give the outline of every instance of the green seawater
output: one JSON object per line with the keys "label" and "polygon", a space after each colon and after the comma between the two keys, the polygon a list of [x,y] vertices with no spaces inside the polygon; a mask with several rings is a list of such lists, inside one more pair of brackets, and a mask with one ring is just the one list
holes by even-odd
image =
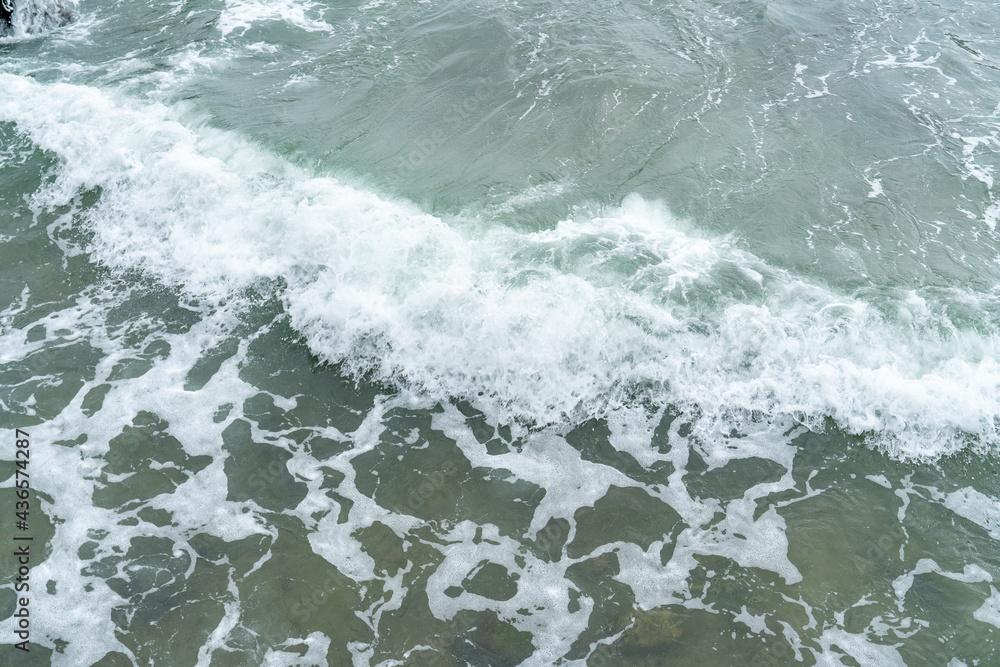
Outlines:
{"label": "green seawater", "polygon": [[[162,2],[19,0],[11,27],[0,27],[0,600],[0,665],[200,666],[313,665],[1000,665],[1000,264],[994,179],[1000,157],[1000,11],[986,2],[672,2],[185,0]],[[29,590],[19,586],[15,537],[31,537]],[[20,611],[29,598],[30,639],[18,635]],[[18,506],[17,483],[30,479],[29,507]]]}

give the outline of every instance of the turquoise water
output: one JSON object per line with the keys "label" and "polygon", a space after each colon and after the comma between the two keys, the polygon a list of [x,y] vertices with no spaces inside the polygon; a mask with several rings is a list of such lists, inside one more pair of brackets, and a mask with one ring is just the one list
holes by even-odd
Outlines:
{"label": "turquoise water", "polygon": [[[994,186],[1000,148],[1000,10],[986,3],[804,2],[629,3],[180,0],[170,3],[20,0],[0,45],[0,393],[4,416],[2,537],[32,536],[30,652],[4,647],[0,664],[107,665],[988,665],[1000,662],[1000,458],[1000,200]],[[0,636],[15,645],[19,604],[13,548],[0,549]],[[15,428],[30,433],[31,528],[16,528]]]}

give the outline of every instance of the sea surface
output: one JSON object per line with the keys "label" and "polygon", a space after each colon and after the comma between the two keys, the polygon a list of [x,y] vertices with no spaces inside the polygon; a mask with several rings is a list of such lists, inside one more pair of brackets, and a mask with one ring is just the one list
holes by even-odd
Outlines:
{"label": "sea surface", "polygon": [[[116,667],[361,666],[979,666],[1000,665],[1000,4],[974,0],[591,0],[17,0],[13,21],[0,39],[0,529],[0,664]],[[16,649],[19,601],[14,537],[31,537],[29,652]],[[18,472],[31,479],[28,525],[15,528]],[[17,428],[30,439],[30,463],[16,466]]]}

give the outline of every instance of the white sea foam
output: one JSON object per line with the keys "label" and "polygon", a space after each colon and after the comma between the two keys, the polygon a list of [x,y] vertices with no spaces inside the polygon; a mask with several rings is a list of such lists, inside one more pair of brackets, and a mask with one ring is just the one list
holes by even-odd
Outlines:
{"label": "white sea foam", "polygon": [[984,623],[987,623],[995,627],[1000,628],[1000,593],[992,586],[990,586],[991,593],[981,607],[973,613],[974,618]]}
{"label": "white sea foam", "polygon": [[990,497],[970,487],[966,487],[957,491],[947,494],[943,503],[945,507],[985,529],[994,540],[1000,540],[1000,501]]}
{"label": "white sea foam", "polygon": [[333,26],[322,20],[322,5],[314,2],[297,2],[293,0],[284,0],[276,2],[270,2],[262,0],[227,0],[225,9],[219,18],[218,27],[224,37],[235,31],[245,31],[256,23],[272,21],[285,23],[307,31],[334,32]]}
{"label": "white sea foam", "polygon": [[897,605],[901,613],[904,609],[904,604],[906,596],[913,584],[915,576],[931,573],[935,573],[953,580],[967,583],[992,582],[992,576],[977,564],[966,564],[962,573],[944,571],[933,559],[921,558],[910,572],[900,576],[892,583],[897,599]]}
{"label": "white sea foam", "polygon": [[[32,488],[45,494],[37,509],[57,519],[47,558],[32,568],[32,591],[50,591],[31,612],[39,630],[32,640],[47,646],[58,640],[70,643],[55,660],[61,664],[94,664],[110,650],[132,653],[116,639],[115,611],[128,603],[99,576],[88,571],[97,561],[118,559],[129,550],[135,537],[162,537],[174,541],[173,557],[189,557],[189,577],[196,559],[188,540],[198,533],[207,533],[229,541],[266,531],[250,512],[241,512],[239,504],[227,502],[227,484],[219,449],[223,426],[213,419],[218,397],[240,404],[255,391],[238,378],[237,359],[225,364],[200,391],[177,391],[189,369],[213,343],[230,314],[223,308],[184,334],[163,336],[171,352],[141,377],[120,381],[111,380],[115,367],[147,346],[149,340],[140,335],[133,346],[123,341],[149,323],[139,319],[122,328],[110,327],[105,318],[118,299],[96,287],[73,304],[34,323],[44,328],[44,338],[27,344],[25,330],[6,326],[0,332],[0,349],[13,351],[3,362],[33,354],[42,346],[49,355],[56,346],[85,342],[102,352],[93,377],[57,416],[30,428],[33,459],[49,462],[46,474],[34,476]],[[138,506],[120,512],[95,505],[94,493],[104,485],[99,475],[111,442],[141,412],[155,413],[168,421],[189,455],[213,453],[215,461],[176,488],[176,492],[155,496],[143,506],[169,511],[174,521],[165,527],[132,526],[122,520],[135,515]],[[83,406],[90,389],[109,384],[98,419],[91,419]],[[84,544],[93,546],[94,557],[82,558]],[[66,380],[55,374],[45,381],[56,386]],[[73,448],[57,444],[65,438],[80,443]],[[123,480],[130,475],[108,476],[107,481]],[[0,624],[11,633],[12,618]],[[115,574],[130,576],[124,566]],[[223,633],[231,615],[219,625]],[[32,514],[35,527],[39,522],[38,514]],[[8,317],[16,307],[2,313]]]}
{"label": "white sea foam", "polygon": [[[845,653],[861,664],[868,665],[883,665],[887,667],[905,667],[905,663],[896,647],[877,644],[870,641],[865,635],[851,633],[839,628],[830,628],[825,630],[818,640],[825,653],[818,655],[816,665],[832,666],[845,664],[839,659],[839,654]],[[835,645],[840,651],[834,650]]]}
{"label": "white sea foam", "polygon": [[[465,218],[447,220],[292,166],[230,134],[182,124],[167,107],[116,98],[94,89],[0,74],[0,118],[13,122],[40,147],[56,154],[63,164],[54,182],[36,195],[36,206],[64,205],[83,191],[101,189],[100,201],[87,212],[91,257],[118,271],[140,270],[199,299],[222,303],[259,281],[277,282],[292,322],[318,356],[352,371],[407,385],[433,396],[468,396],[496,416],[549,423],[603,414],[636,401],[670,402],[700,409],[703,433],[749,427],[751,420],[794,419],[819,428],[827,418],[902,457],[932,457],[957,450],[971,440],[986,448],[999,445],[1000,371],[996,325],[986,317],[961,327],[948,318],[946,301],[929,294],[897,294],[878,307],[856,296],[840,294],[773,267],[740,249],[735,239],[702,237],[660,204],[631,196],[618,209],[582,211],[548,230],[529,233]],[[995,306],[997,296],[955,291],[946,297],[979,307]]]}
{"label": "white sea foam", "polygon": [[[273,649],[269,649],[264,658],[264,667],[291,667],[304,664],[314,664],[318,665],[327,662],[327,655],[332,640],[322,633],[317,631],[302,639],[289,639]],[[300,647],[306,645],[307,649],[303,654]],[[285,648],[291,648],[287,651],[281,649]]]}

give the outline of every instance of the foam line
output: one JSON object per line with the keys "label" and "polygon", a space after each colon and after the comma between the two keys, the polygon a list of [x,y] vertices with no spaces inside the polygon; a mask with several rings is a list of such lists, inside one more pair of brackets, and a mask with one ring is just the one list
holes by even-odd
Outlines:
{"label": "foam line", "polygon": [[[550,229],[530,233],[466,218],[442,219],[324,175],[305,172],[227,132],[185,125],[167,107],[118,98],[90,87],[40,83],[16,75],[0,75],[0,118],[13,122],[38,146],[59,156],[62,166],[54,182],[35,195],[36,204],[53,207],[71,203],[81,192],[101,190],[99,202],[84,213],[91,257],[116,271],[141,271],[202,301],[225,304],[253,285],[279,291],[292,322],[316,355],[353,373],[409,387],[433,397],[467,396],[494,417],[542,424],[581,420],[640,403],[673,404],[700,410],[703,434],[751,429],[754,421],[791,420],[821,429],[827,418],[901,458],[934,458],[970,444],[989,450],[1000,444],[1000,370],[997,327],[990,315],[1000,304],[997,293],[909,291],[866,299],[836,292],[769,265],[739,248],[737,238],[703,236],[658,203],[630,196],[617,208],[584,211]],[[975,307],[975,321],[952,321],[948,304],[956,300]]]}

